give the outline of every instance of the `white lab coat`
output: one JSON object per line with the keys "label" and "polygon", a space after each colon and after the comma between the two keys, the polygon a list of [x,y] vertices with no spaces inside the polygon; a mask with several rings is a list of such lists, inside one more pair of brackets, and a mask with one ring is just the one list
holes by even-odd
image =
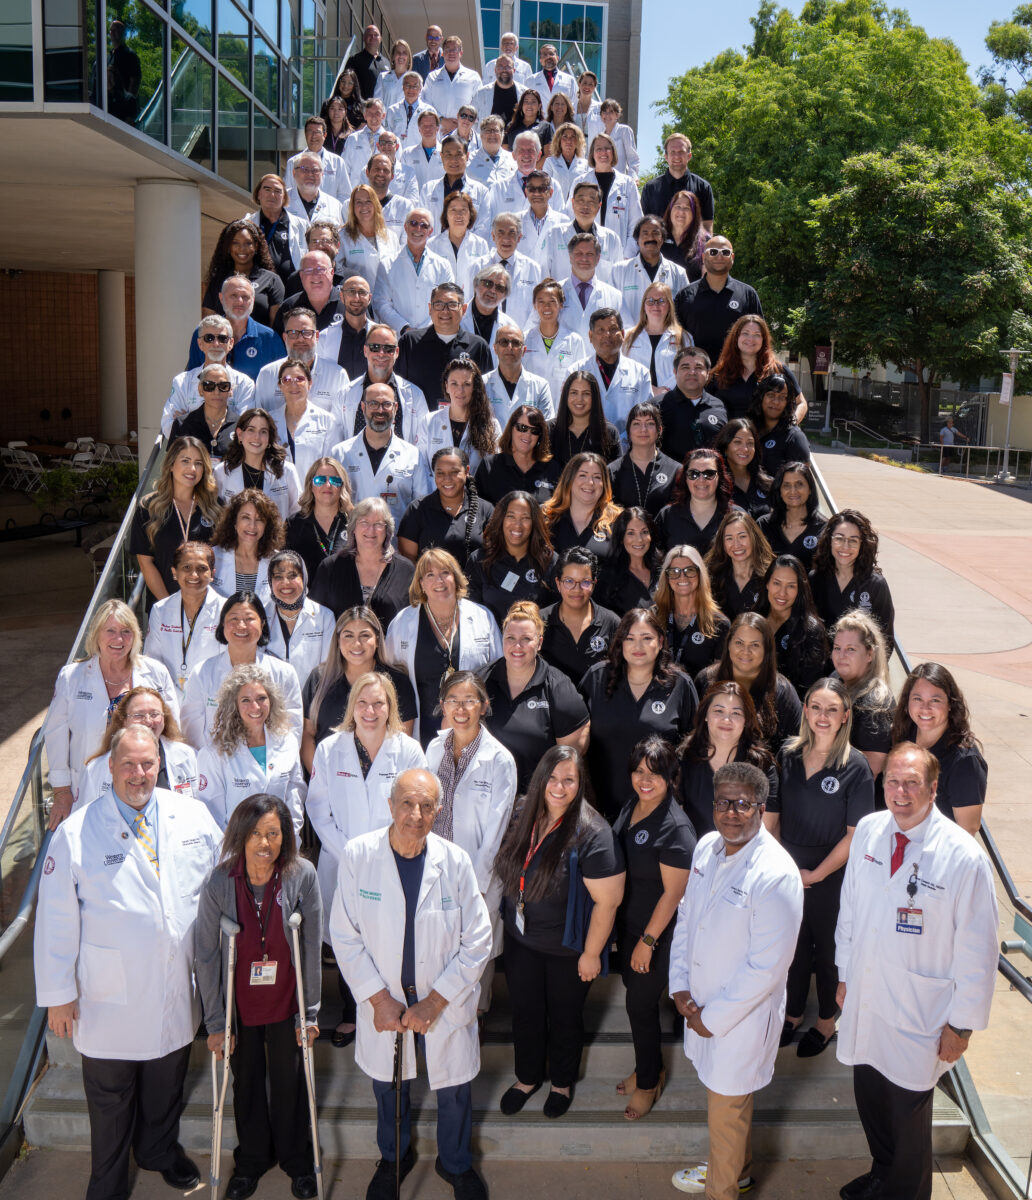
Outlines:
{"label": "white lab coat", "polygon": [[370,157],[377,152],[377,143],[380,131],[372,132],[368,126],[363,126],[347,137],[344,146],[343,161],[350,178],[357,181],[366,181],[365,171]]}
{"label": "white lab coat", "polygon": [[[493,367],[493,369],[497,369],[497,357],[493,344],[499,330],[506,327],[519,328],[517,322],[510,316],[502,312],[500,305],[497,310],[497,318],[492,332],[489,339],[489,345]],[[463,315],[460,322],[460,329],[475,335],[477,331],[473,321],[473,300],[471,299],[466,311]]]}
{"label": "white lab coat", "polygon": [[360,275],[365,279],[371,289],[374,287],[379,267],[393,259],[399,251],[399,243],[397,235],[389,228],[385,234],[370,240],[360,233],[353,239],[343,230],[341,234],[341,248],[337,258],[337,264],[345,271],[345,276]]}
{"label": "white lab coat", "polygon": [[652,401],[651,377],[648,368],[622,352],[608,388],[599,370],[596,355],[592,350],[581,362],[572,365],[571,371],[582,370],[592,374],[598,381],[605,417],[616,426],[621,435],[621,441],[625,449],[627,440],[625,435],[627,415],[634,404]]}
{"label": "white lab coat", "polygon": [[[44,724],[44,734],[51,787],[70,786],[75,800],[79,790],[79,781],[86,759],[98,750],[108,723],[109,699],[97,656],[66,665],[59,671],[52,700]],[[173,715],[179,720],[180,708],[178,695],[171,674],[164,664],[145,655],[140,655],[129,687],[148,686],[160,692]]]}
{"label": "white lab coat", "polygon": [[288,190],[288,201],[287,210],[305,222],[307,228],[312,223],[318,221],[330,221],[339,227],[344,224],[345,217],[340,201],[332,194],[320,188],[311,216],[307,212],[303,202],[297,190],[292,188]]}
{"label": "white lab coat", "polygon": [[[169,438],[175,419],[184,417],[204,403],[198,387],[198,381],[203,365],[180,373],[173,378],[170,394],[164,405],[161,420],[161,433]],[[253,380],[234,368],[224,365],[232,387],[227,413],[227,420],[234,420],[243,412],[254,405],[255,385]]]}
{"label": "white lab coat", "polygon": [[550,88],[543,69],[530,74],[525,81],[526,88],[536,90],[541,97],[543,110],[547,110],[548,104],[553,94],[557,91],[562,92],[570,98],[572,105],[576,105],[577,95],[577,84],[573,75],[559,68],[556,72],[554,78],[554,86]]}
{"label": "white lab coat", "polygon": [[[463,849],[430,833],[428,839],[414,925],[417,997],[424,998],[434,990],[449,1002],[424,1036],[427,1073],[431,1089],[460,1085],[475,1077],[481,1064],[476,1016],[480,990],[479,981],[491,951],[490,921],[470,859]],[[386,987],[395,998],[404,1003],[401,975],[406,903],[389,839],[388,828],[358,837],[347,847],[341,862],[338,887],[330,915],[329,932],[337,962],[357,1002],[356,1064],[372,1078],[388,1082],[393,1076],[395,1033],[374,1031],[372,1005],[365,1001]],[[416,1076],[415,1038],[405,1037],[403,1041],[403,1078],[410,1079]]]}
{"label": "white lab coat", "polygon": [[556,415],[549,382],[542,377],[532,373],[524,366],[518,379],[511,399],[498,370],[491,371],[484,378],[485,389],[498,423],[503,427],[514,410],[522,406],[529,406],[539,409],[548,421]]}
{"label": "white lab coat", "polygon": [[425,81],[421,95],[423,100],[435,109],[441,118],[456,119],[459,108],[465,105],[474,106],[477,93],[483,85],[483,81],[477,72],[461,64],[452,78],[444,65],[430,73]]}
{"label": "white lab coat", "polygon": [[[533,259],[517,250],[509,260],[509,265],[505,268],[511,281],[510,293],[505,301],[504,311],[524,332],[535,318],[532,292],[545,276],[541,266]],[[474,274],[488,266],[501,263],[501,257],[495,247],[474,266]]]}
{"label": "white lab coat", "polygon": [[407,149],[421,142],[421,135],[418,128],[419,115],[424,111],[430,110],[432,106],[428,104],[420,97],[413,106],[412,119],[408,118],[406,102],[402,96],[397,102],[388,107],[385,119],[385,124],[388,130],[396,135],[401,141],[402,150]]}
{"label": "white lab coat", "polygon": [[683,1047],[705,1087],[721,1095],[736,1096],[753,1093],[771,1080],[785,1013],[785,991],[788,969],[793,958],[802,917],[803,887],[797,866],[777,840],[762,825],[753,839],[728,858],[722,838],[716,832],[706,835],[696,846],[688,885],[678,909],[670,956],[669,994],[687,990],[702,1010],[702,1022],[714,1036],[706,1040],[686,1026]]}
{"label": "white lab coat", "polygon": [[[487,608],[467,599],[459,599],[459,656],[458,669],[474,670],[495,661],[501,656],[501,635],[495,618]],[[419,700],[414,665],[417,638],[419,627],[419,607],[411,606],[397,613],[387,628],[385,640],[385,656],[388,661],[406,671],[416,693],[417,709]]]}
{"label": "white lab coat", "polygon": [[333,643],[333,632],[335,620],[332,610],[306,597],[297,618],[288,651],[277,614],[274,597],[265,604],[270,633],[268,652],[289,664],[297,674],[299,684],[302,690],[313,669],[323,663]]}
{"label": "white lab coat", "polygon": [[[552,260],[553,230],[567,228],[570,222],[565,212],[549,207],[539,226],[529,206],[521,215],[522,232],[518,253],[530,258],[537,263],[542,270],[542,277],[552,274]],[[560,279],[569,273],[569,259],[564,243],[563,248],[565,259],[559,276],[552,276]]]}
{"label": "white lab coat", "polygon": [[[430,238],[426,247],[452,264],[456,280],[462,288],[466,301],[471,302],[473,295],[473,276],[478,269],[480,263],[490,251],[490,244],[482,237],[469,230],[460,244],[457,256],[450,244],[448,231],[443,231]],[[434,227],[441,222],[439,212]]]}
{"label": "white lab coat", "polygon": [[[405,441],[414,445],[427,410],[425,397],[421,389],[395,373],[392,378],[397,385],[397,393],[402,414],[402,436]],[[343,406],[339,414],[342,440],[346,441],[355,436],[354,429],[363,393],[364,381],[364,377],[355,380],[349,387],[344,397]],[[333,450],[342,448],[336,445]]]}
{"label": "white lab coat", "polygon": [[537,322],[526,331],[526,350],[523,361],[525,370],[545,379],[548,383],[554,409],[558,409],[563,385],[575,364],[584,358],[589,348],[587,340],[577,331],[568,327],[561,321],[550,351],[546,348]]}
{"label": "white lab coat", "polygon": [[[398,242],[399,248],[405,241],[404,224],[408,215],[416,206],[415,197],[411,198],[405,194],[403,181],[395,177],[388,191],[388,198],[381,202],[382,212],[386,226]],[[380,263],[388,261],[386,256]]]}
{"label": "white lab coat", "polygon": [[[219,593],[227,598],[233,595],[237,590],[235,582],[236,572],[234,551],[220,547],[213,547],[215,562],[212,585]],[[260,558],[254,591],[263,604],[272,596],[268,578],[268,558]]]}
{"label": "white lab coat", "polygon": [[[161,747],[165,756],[166,772],[171,791],[177,794],[198,798],[198,769],[197,756],[193,748],[183,742],[174,741],[161,737]],[[80,779],[79,794],[72,807],[73,812],[109,793],[111,789],[110,752],[87,763]]]}
{"label": "white lab coat", "polygon": [[[674,333],[667,331],[656,348],[656,364],[657,386],[665,390],[673,389],[676,383],[673,361],[682,344]],[[622,358],[627,358],[641,364],[648,373],[652,355],[652,348],[649,335],[644,328],[627,351],[623,351]],[[690,335],[685,334],[684,346],[693,344]]]}
{"label": "white lab coat", "polygon": [[[483,228],[489,230],[495,217],[504,212],[520,215],[530,208],[517,171],[505,177],[498,179],[490,188],[485,206],[486,212],[481,214],[478,224]],[[549,202],[549,207],[560,212],[563,207],[562,197],[554,190]]]}
{"label": "white lab coat", "polygon": [[324,908],[328,912],[336,889],[339,862],[349,841],[363,834],[386,827],[392,820],[388,800],[396,777],[406,770],[426,767],[426,758],[417,740],[401,732],[385,737],[367,776],[363,777],[352,731],[330,734],[317,745],[314,757],[306,810],[322,845],[318,867],[318,876]]}
{"label": "white lab coat", "polygon": [[564,306],[559,320],[569,328],[581,334],[586,344],[590,344],[589,335],[591,314],[599,308],[610,307],[619,312],[622,304],[620,293],[611,285],[602,281],[598,274],[593,278],[583,309],[574,276],[563,277]]}
{"label": "white lab coat", "polygon": [[[444,178],[443,176],[426,184],[421,190],[420,205],[430,211],[434,230],[440,229],[444,194]],[[478,214],[483,213],[487,194],[486,186],[464,175],[464,182],[460,190],[471,199]],[[486,232],[478,229],[487,237]]]}
{"label": "white lab coat", "polygon": [[292,435],[294,446],[293,463],[290,462],[290,444],[286,420],[285,406],[275,414],[278,440],[287,448],[288,461],[285,467],[293,466],[300,495],[307,472],[316,461],[325,456],[328,449],[342,438],[342,430],[331,412],[309,401]]}
{"label": "white lab coat", "polygon": [[[288,244],[291,260],[295,269],[299,269],[301,258],[307,252],[306,233],[308,223],[307,218],[303,219],[287,209]],[[261,213],[259,209],[254,212],[247,214],[244,219],[250,221],[261,229],[260,219]]]}
{"label": "white lab coat", "polygon": [[[564,279],[572,273],[568,248],[569,242],[576,232],[573,221],[567,216],[564,221],[551,228],[542,252],[546,259],[545,272],[558,280]],[[600,242],[601,256],[596,269],[597,279],[610,284],[613,267],[625,257],[626,252],[622,241],[612,230],[596,221],[592,225],[592,230]]]}
{"label": "white lab coat", "polygon": [[561,194],[563,201],[569,201],[574,184],[587,176],[591,170],[585,157],[576,154],[568,165],[565,159],[561,154],[549,155],[545,160],[543,168],[552,179],[554,189]]}
{"label": "white lab coat", "polygon": [[[897,826],[892,815],[884,810],[863,818],[856,827],[843,883],[836,937],[836,960],[840,980],[846,984],[847,994],[839,1026],[837,1054],[841,1063],[870,1065],[898,1086],[915,1091],[929,1090],[950,1066],[938,1059],[938,1041],[944,1025],[980,1030],[988,1026],[998,958],[998,910],[990,863],[977,841],[933,806],[927,819],[907,834],[913,839],[905,850],[903,867],[890,879],[890,862]],[[897,931],[897,909],[911,907],[922,909],[923,932],[915,935]],[[912,903],[906,892],[917,864],[917,895]]]}
{"label": "white lab coat", "polygon": [[[439,146],[435,146],[429,160],[427,158],[420,138],[400,152],[397,162],[414,175],[420,192],[425,185],[444,175]],[[405,241],[403,235],[399,234],[399,242]]]}
{"label": "white lab coat", "polygon": [[[298,502],[301,486],[295,466],[288,459],[284,464],[282,475],[278,478],[269,470],[263,470],[263,493],[275,504],[283,520],[298,511]],[[242,465],[230,470],[223,461],[215,467],[214,473],[220,499],[226,503],[234,496],[245,489]]]}
{"label": "white lab coat", "polygon": [[456,281],[453,263],[425,248],[418,276],[406,244],[388,264],[380,263],[374,288],[374,307],[380,319],[399,333],[407,326],[418,329],[431,325],[429,306],[432,292],[439,283]]}
{"label": "white lab coat", "polygon": [[[317,354],[311,366],[312,378],[309,393],[309,403],[332,414],[350,385],[348,374],[335,360]],[[261,369],[255,382],[254,406],[263,408],[275,417],[283,412],[284,401],[278,381],[278,372],[287,358],[283,358],[267,365]],[[302,480],[304,472],[298,472]]]}
{"label": "white lab coat", "polygon": [[183,618],[180,593],[174,593],[156,602],[150,612],[144,650],[146,656],[163,664],[173,679],[178,699],[182,702],[186,678],[194,667],[221,648],[215,635],[225,597],[209,586],[196,618],[192,635],[187,632],[189,643],[185,657],[186,673],[181,672],[183,661]]}
{"label": "white lab coat", "polygon": [[[533,72],[533,68],[528,61],[514,57],[514,77],[522,86]],[[495,77],[495,67],[497,62],[497,58],[489,61],[485,68],[483,77],[486,81],[490,81],[493,88]]]}
{"label": "white lab coat", "polygon": [[[481,893],[485,899],[491,919],[493,937],[492,958],[501,952],[502,925],[500,909],[503,885],[494,870],[495,860],[510,819],[516,794],[516,765],[512,754],[482,726],[480,745],[455,788],[452,815],[452,841],[466,851],[472,861]],[[437,776],[445,750],[447,732],[443,731],[426,748],[427,767]]]}
{"label": "white lab coat", "polygon": [[[192,670],[187,681],[180,724],[184,736],[195,749],[201,749],[209,740],[220,687],[232,669],[227,647],[222,647],[218,653],[205,660]],[[302,733],[303,713],[301,694],[296,672],[287,664],[258,648],[256,652],[256,663],[281,690],[290,719],[292,730],[299,741]]]}
{"label": "white lab coat", "polygon": [[640,318],[642,302],[645,292],[650,285],[663,283],[668,286],[675,298],[681,289],[688,286],[688,277],[683,267],[661,256],[654,280],[650,279],[642,264],[640,254],[615,263],[610,269],[609,282],[621,292],[623,298],[622,313],[627,329],[633,328]]}
{"label": "white lab coat", "polygon": [[497,162],[493,161],[485,149],[481,147],[470,158],[466,172],[467,176],[474,179],[489,188],[500,179],[514,174],[516,170],[516,163],[511,153],[503,148],[499,152]]}
{"label": "white lab coat", "polygon": [[160,1058],[192,1042],[201,1016],[193,979],[194,927],[202,883],[217,861],[222,835],[201,802],[156,788],[159,876],[109,793],[71,815],[53,835],[40,883],[34,943],[36,1001],[42,1008],[78,1001],[79,1015],[73,1026],[73,1044],[82,1055],[139,1062]]}
{"label": "white lab coat", "polygon": [[[494,91],[496,82],[493,70],[493,59],[491,69],[485,73],[485,83],[476,93],[473,102],[478,114],[477,119],[479,123],[492,114],[492,108],[494,100]],[[525,90],[521,81],[514,79],[517,103]]]}
{"label": "white lab coat", "polygon": [[[342,206],[346,206],[352,190],[352,185],[350,173],[342,158],[323,147],[317,154],[323,165],[323,174],[321,190],[337,200]],[[294,168],[301,153],[312,153],[307,150],[293,156],[288,160],[283,178],[289,192],[295,189]]]}
{"label": "white lab coat", "polygon": [[[446,407],[427,413],[416,443],[421,455],[425,479],[424,484],[429,492],[433,487],[433,473],[431,465],[434,453],[443,448],[455,446],[450,422],[449,409]],[[481,462],[481,454],[470,444],[470,432],[468,422],[460,442],[460,448],[466,452],[469,458],[469,470],[472,475]],[[493,423],[496,442],[501,435],[501,426],[495,419]]]}
{"label": "white lab coat", "polygon": [[[629,125],[618,121],[609,135],[616,147],[617,157],[614,167],[619,172],[630,177],[636,184],[640,171],[640,157],[636,145],[634,131]],[[606,131],[599,112],[593,120],[589,115],[588,127],[585,132],[589,145],[593,137]]]}
{"label": "white lab coat", "polygon": [[340,461],[348,474],[354,501],[379,495],[389,506],[397,528],[409,503],[429,493],[416,446],[394,434],[377,470],[373,472],[362,432],[333,447],[332,456]]}
{"label": "white lab coat", "polygon": [[233,811],[247,797],[260,793],[271,793],[283,800],[291,815],[295,834],[300,835],[304,819],[306,787],[300,762],[300,746],[297,737],[291,731],[277,735],[266,729],[266,765],[264,770],[245,743],[241,742],[228,757],[209,742],[200,749],[197,757],[199,776],[199,798],[206,806],[220,829],[224,830]]}
{"label": "white lab coat", "polygon": [[[604,224],[618,236],[621,246],[628,247],[628,252],[633,252],[634,246],[632,232],[637,222],[643,216],[638,190],[634,180],[617,169],[610,189],[606,204],[606,215]],[[597,173],[590,169],[586,177],[590,182],[597,182]]]}
{"label": "white lab coat", "polygon": [[383,104],[386,111],[403,99],[404,95],[402,81],[408,70],[403,70],[400,77],[393,68],[378,75],[374,88],[373,97],[380,100]]}
{"label": "white lab coat", "polygon": [[575,114],[574,118],[575,122],[585,134],[586,139],[590,145],[591,137],[604,130],[600,115],[601,101],[593,101],[586,113],[576,111],[578,99],[574,101]]}

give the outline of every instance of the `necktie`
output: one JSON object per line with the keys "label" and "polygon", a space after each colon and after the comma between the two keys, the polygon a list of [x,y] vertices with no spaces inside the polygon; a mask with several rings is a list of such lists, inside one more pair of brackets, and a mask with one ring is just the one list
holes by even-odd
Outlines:
{"label": "necktie", "polygon": [[590,284],[584,281],[578,281],[576,285],[582,308],[582,310],[586,309],[588,295]]}
{"label": "necktie", "polygon": [[134,831],[137,839],[154,869],[156,874],[160,874],[157,854],[150,830],[143,813],[139,812],[134,821]]}
{"label": "necktie", "polygon": [[[500,259],[501,264],[505,269],[511,280],[512,276],[509,259]],[[507,310],[507,296],[502,301],[501,306],[501,310],[504,314]]]}
{"label": "necktie", "polygon": [[407,122],[406,129],[411,121],[413,113],[413,105],[407,104]]}
{"label": "necktie", "polygon": [[894,876],[903,863],[905,849],[909,842],[905,834],[898,832],[895,835],[895,846],[891,857],[890,868],[890,877]]}
{"label": "necktie", "polygon": [[526,177],[519,173],[518,178],[521,185],[524,195],[526,192],[527,182]]}

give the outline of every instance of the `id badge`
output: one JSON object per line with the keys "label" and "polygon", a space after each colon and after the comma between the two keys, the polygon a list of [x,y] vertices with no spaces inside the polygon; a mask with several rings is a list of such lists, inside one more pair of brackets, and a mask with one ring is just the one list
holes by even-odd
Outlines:
{"label": "id badge", "polygon": [[398,492],[388,491],[380,492],[380,497],[389,506],[391,502],[397,499]]}
{"label": "id badge", "polygon": [[525,935],[525,920],[524,913],[522,908],[517,908],[514,920],[515,927],[520,935]]}
{"label": "id badge", "polygon": [[913,935],[921,935],[923,931],[923,909],[900,907],[897,912],[896,932]]}
{"label": "id badge", "polygon": [[502,581],[500,586],[504,590],[511,592],[515,587],[519,581],[519,576],[510,570]]}
{"label": "id badge", "polygon": [[276,961],[258,961],[251,964],[249,982],[251,986],[270,986],[276,983],[278,965]]}

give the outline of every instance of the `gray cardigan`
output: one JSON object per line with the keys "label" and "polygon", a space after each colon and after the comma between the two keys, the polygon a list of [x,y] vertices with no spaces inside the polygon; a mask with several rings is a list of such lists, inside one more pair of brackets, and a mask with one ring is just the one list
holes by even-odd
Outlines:
{"label": "gray cardigan", "polygon": [[[223,1032],[225,1024],[225,983],[228,966],[228,942],[221,938],[220,919],[224,915],[239,923],[234,880],[225,866],[216,866],[210,873],[201,890],[195,930],[195,973],[202,1003],[204,1028],[208,1034]],[[317,1024],[321,995],[323,920],[322,901],[315,868],[308,860],[298,857],[295,869],[281,877],[281,902],[284,930],[293,962],[293,935],[287,924],[288,916],[299,909],[303,918],[299,932],[303,968],[302,975],[307,1012],[307,1025]]]}

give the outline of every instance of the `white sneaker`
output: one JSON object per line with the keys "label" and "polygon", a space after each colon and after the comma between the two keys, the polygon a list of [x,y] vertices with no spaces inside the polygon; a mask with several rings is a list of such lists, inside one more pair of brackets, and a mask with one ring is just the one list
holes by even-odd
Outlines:
{"label": "white sneaker", "polygon": [[[674,1174],[671,1181],[674,1187],[682,1192],[700,1194],[705,1192],[706,1183],[707,1163],[704,1162],[693,1168],[686,1168],[679,1171]],[[738,1186],[740,1194],[747,1192],[754,1187],[754,1181],[752,1177],[747,1175],[739,1179]]]}

